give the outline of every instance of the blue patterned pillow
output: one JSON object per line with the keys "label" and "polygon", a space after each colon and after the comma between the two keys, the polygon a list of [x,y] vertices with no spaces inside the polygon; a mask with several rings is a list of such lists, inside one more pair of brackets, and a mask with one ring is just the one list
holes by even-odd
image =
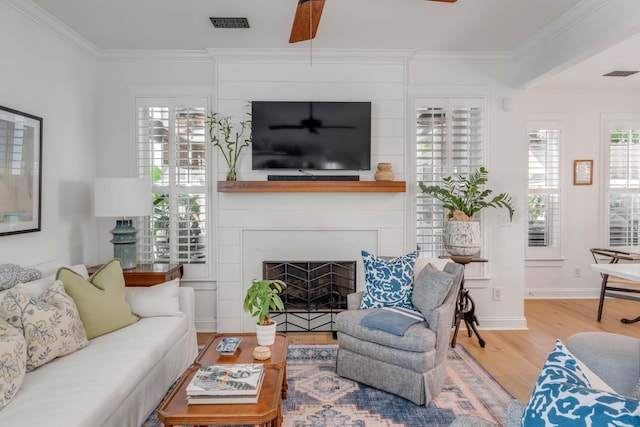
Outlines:
{"label": "blue patterned pillow", "polygon": [[539,376],[521,422],[521,427],[544,426],[583,426],[587,425],[596,426],[606,426],[610,425],[631,427],[640,425],[640,401],[628,398],[612,393],[592,389],[588,379],[580,366],[568,350],[557,339],[555,348],[549,355]]}
{"label": "blue patterned pillow", "polygon": [[396,258],[389,260],[379,258],[365,251],[361,252],[363,258],[365,270],[365,288],[360,309],[380,307],[389,307],[396,306],[414,309],[411,301],[413,286],[413,274],[414,266],[417,254],[415,252]]}

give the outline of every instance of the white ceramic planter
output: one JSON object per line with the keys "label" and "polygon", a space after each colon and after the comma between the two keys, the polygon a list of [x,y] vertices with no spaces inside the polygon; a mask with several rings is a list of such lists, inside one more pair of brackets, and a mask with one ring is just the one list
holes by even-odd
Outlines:
{"label": "white ceramic planter", "polygon": [[475,255],[479,252],[481,247],[480,242],[480,230],[479,223],[475,221],[447,221],[445,230],[444,241],[445,250],[451,255],[458,256],[471,256]]}
{"label": "white ceramic planter", "polygon": [[264,326],[265,325],[260,325],[256,324],[256,328],[257,340],[259,346],[268,346],[272,345],[275,341],[276,328],[277,324],[272,318],[272,324]]}

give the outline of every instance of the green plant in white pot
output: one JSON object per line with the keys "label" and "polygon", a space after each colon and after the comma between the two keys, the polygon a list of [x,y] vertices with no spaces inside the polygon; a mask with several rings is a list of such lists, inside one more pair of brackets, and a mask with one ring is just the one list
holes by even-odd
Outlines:
{"label": "green plant in white pot", "polygon": [[437,185],[427,186],[420,181],[419,186],[424,193],[428,194],[441,201],[444,208],[448,210],[448,220],[446,226],[444,240],[445,248],[450,255],[459,256],[472,256],[478,253],[480,249],[480,233],[479,224],[473,220],[475,214],[485,208],[503,208],[508,210],[510,222],[513,218],[514,211],[511,196],[505,192],[492,196],[493,191],[482,187],[488,182],[488,172],[483,166],[468,176],[448,177],[444,178],[441,186]]}
{"label": "green plant in white pot", "polygon": [[263,346],[269,346],[274,344],[277,324],[275,320],[271,319],[271,311],[282,311],[285,305],[279,295],[286,286],[284,282],[280,280],[258,280],[254,279],[250,287],[246,293],[243,306],[245,312],[258,319],[256,327],[258,345]]}

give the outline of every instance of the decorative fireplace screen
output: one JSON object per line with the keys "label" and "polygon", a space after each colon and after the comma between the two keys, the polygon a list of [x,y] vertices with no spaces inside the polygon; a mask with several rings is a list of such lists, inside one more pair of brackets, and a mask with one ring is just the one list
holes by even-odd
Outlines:
{"label": "decorative fireplace screen", "polygon": [[356,261],[263,261],[263,279],[282,280],[287,286],[282,295],[285,308],[282,313],[278,312],[272,313],[272,318],[278,322],[278,330],[287,332],[304,331],[331,331],[335,333],[334,324],[334,315],[347,308],[347,295],[355,292],[356,280]]}

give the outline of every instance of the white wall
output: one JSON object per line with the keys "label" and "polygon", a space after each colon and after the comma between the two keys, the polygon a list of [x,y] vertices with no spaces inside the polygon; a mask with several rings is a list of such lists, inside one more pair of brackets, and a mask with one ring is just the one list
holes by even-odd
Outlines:
{"label": "white wall", "polygon": [[[358,261],[360,288],[363,282],[360,250],[365,249],[378,254],[399,255],[409,250],[405,215],[406,193],[220,193],[218,197],[219,252],[218,275],[218,331],[253,330],[252,319],[242,311],[243,295],[251,280],[261,276],[261,261],[267,260],[334,261]],[[230,58],[222,56],[217,63],[217,110],[226,115],[241,116],[243,105],[249,100],[303,100],[326,101],[340,100],[372,102],[372,170],[360,173],[361,180],[372,180],[377,162],[392,162],[397,180],[405,180],[405,65],[403,60],[346,57],[339,61],[326,60],[322,56],[315,58],[312,67],[306,58],[300,60],[290,59]],[[247,151],[241,160],[238,174],[240,180],[266,180],[267,172],[252,172]],[[218,178],[224,180],[226,164],[220,159]],[[251,236],[265,234],[273,237],[258,239]],[[255,260],[253,253],[261,253],[262,260]]]}
{"label": "white wall", "polygon": [[96,153],[96,102],[95,80],[97,69],[96,62],[55,37],[5,3],[0,1],[0,105],[43,118],[42,225],[42,231],[24,234],[0,237],[0,262],[12,262],[25,265],[52,260],[74,263],[91,263],[96,260],[95,221],[91,212],[91,182],[94,176]]}
{"label": "white wall", "polygon": [[[636,91],[575,89],[571,90],[532,88],[527,91],[527,114],[555,115],[561,118],[562,128],[561,144],[562,156],[562,215],[561,231],[562,260],[550,262],[538,262],[528,261],[525,271],[525,298],[595,298],[599,295],[600,276],[590,270],[589,266],[593,261],[589,247],[606,247],[605,232],[606,221],[604,208],[608,202],[604,197],[603,164],[602,160],[606,142],[603,138],[602,119],[604,114],[615,113],[640,113],[640,94]],[[573,186],[573,161],[577,159],[594,159],[593,186]],[[575,277],[577,268],[581,277]]]}
{"label": "white wall", "polygon": [[[133,120],[135,96],[158,97],[177,96],[212,97],[214,80],[213,63],[206,54],[202,58],[191,61],[143,60],[103,59],[100,64],[98,74],[98,92],[97,107],[99,118],[96,175],[102,177],[135,175],[135,152]],[[212,279],[193,280],[186,271],[182,284],[194,288],[196,292],[196,328],[201,331],[215,331],[216,305],[215,284]],[[98,261],[103,262],[113,257],[113,248],[109,231],[114,227],[114,219],[100,218],[97,225],[97,235]],[[209,196],[213,198],[213,191]]]}

